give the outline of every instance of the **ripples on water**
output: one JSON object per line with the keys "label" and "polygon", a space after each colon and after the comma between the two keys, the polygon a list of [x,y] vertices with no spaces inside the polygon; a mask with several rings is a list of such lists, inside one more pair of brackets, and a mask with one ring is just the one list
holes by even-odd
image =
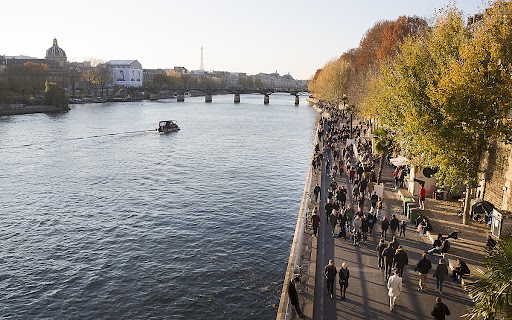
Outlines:
{"label": "ripples on water", "polygon": [[[312,147],[315,113],[302,99],[300,107],[293,106],[293,95],[271,95],[270,105],[263,105],[263,96],[242,96],[242,104],[232,104],[233,96],[214,96],[214,102],[207,105],[202,97],[190,98],[184,103],[154,102],[74,106],[70,112],[57,115],[30,115],[0,118],[0,237],[0,310],[2,319],[273,319],[275,315]],[[161,135],[146,130],[155,128],[159,120],[176,119],[182,130],[176,133]]]}

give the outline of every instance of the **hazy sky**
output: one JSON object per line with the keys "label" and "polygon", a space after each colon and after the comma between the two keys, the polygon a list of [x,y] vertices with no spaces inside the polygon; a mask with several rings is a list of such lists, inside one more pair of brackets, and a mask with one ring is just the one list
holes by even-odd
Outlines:
{"label": "hazy sky", "polygon": [[58,39],[59,46],[65,50],[69,61],[84,61],[92,57],[106,61],[116,59],[136,59],[146,68],[171,68],[175,66],[183,66],[189,69],[200,69],[200,47],[204,47],[204,70],[220,70],[255,74],[260,72],[269,73],[277,70],[280,74],[290,73],[295,79],[307,79],[328,61],[357,46],[364,33],[379,20],[393,20],[402,15],[417,15],[432,20],[438,10],[451,3],[457,5],[467,16],[479,12],[487,6],[485,0],[461,0],[457,1],[441,0],[337,0],[179,0],[112,1],[108,0],[17,0],[1,2],[0,30],[3,30],[0,42],[0,55],[26,55],[44,58],[45,50],[51,47],[54,36]]}

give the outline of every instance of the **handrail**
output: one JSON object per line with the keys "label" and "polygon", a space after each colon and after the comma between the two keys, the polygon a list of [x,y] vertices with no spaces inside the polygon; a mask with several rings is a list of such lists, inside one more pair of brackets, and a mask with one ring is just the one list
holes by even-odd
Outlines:
{"label": "handrail", "polygon": [[[295,271],[300,265],[300,261],[303,238],[305,231],[305,224],[307,217],[307,212],[310,196],[311,184],[313,169],[311,163],[310,163],[307,174],[306,181],[303,193],[294,235],[294,237],[291,248],[282,291],[276,320],[288,320],[290,315],[290,306],[288,294],[288,286],[293,276]],[[315,139],[313,145],[313,149],[318,142],[318,136],[316,133],[319,129],[320,124],[318,124],[315,133]],[[314,148],[310,159],[314,159],[315,150],[314,152]]]}

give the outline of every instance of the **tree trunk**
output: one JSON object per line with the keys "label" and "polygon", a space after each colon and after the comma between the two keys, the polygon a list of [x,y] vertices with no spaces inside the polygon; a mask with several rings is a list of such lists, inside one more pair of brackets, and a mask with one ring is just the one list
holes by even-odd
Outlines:
{"label": "tree trunk", "polygon": [[377,184],[378,186],[381,182],[381,175],[383,170],[385,158],[386,158],[386,152],[384,152],[381,154],[381,158],[378,172],[377,179]]}
{"label": "tree trunk", "polygon": [[466,186],[466,192],[464,204],[463,220],[462,223],[463,225],[467,225],[468,224],[470,209],[471,209],[470,202],[471,190],[471,186],[472,185],[468,184]]}

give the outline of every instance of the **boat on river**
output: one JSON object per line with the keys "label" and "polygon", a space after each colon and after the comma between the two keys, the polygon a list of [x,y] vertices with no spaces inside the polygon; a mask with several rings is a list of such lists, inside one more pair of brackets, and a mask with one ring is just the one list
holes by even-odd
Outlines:
{"label": "boat on river", "polygon": [[160,121],[159,123],[158,132],[162,133],[166,133],[173,132],[180,130],[175,120],[168,120],[166,121]]}

